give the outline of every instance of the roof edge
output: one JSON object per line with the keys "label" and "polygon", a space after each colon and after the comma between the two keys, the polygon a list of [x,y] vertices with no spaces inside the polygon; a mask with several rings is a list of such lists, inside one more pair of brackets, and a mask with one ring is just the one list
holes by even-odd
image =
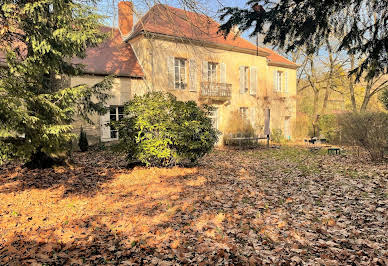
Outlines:
{"label": "roof edge", "polygon": [[290,64],[288,63],[272,62],[269,61],[268,64],[268,66],[273,66],[282,67],[294,69],[297,69],[301,66],[294,63]]}
{"label": "roof edge", "polygon": [[236,51],[249,54],[265,57],[269,56],[270,54],[269,52],[261,51],[260,50],[257,54],[257,50],[250,49],[246,48],[242,48],[230,45],[223,44],[219,44],[208,41],[202,41],[194,39],[182,37],[179,37],[171,35],[163,34],[141,30],[135,34],[132,35],[125,39],[124,38],[124,42],[127,42],[135,38],[140,35],[146,35],[148,34],[163,40],[176,41],[183,43],[185,43],[189,42],[198,45],[206,46],[210,48],[216,48],[228,51]]}
{"label": "roof edge", "polygon": [[87,71],[83,71],[81,75],[76,75],[79,76],[86,75],[103,76],[107,76],[111,75],[115,77],[135,78],[137,79],[141,78],[142,79],[145,77],[143,76],[136,75],[124,74],[117,74],[105,72],[97,72]]}

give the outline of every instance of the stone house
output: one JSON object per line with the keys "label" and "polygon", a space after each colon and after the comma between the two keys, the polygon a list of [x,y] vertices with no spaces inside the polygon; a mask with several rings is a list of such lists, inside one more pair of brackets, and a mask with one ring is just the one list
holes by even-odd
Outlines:
{"label": "stone house", "polygon": [[[101,29],[110,33],[110,38],[98,47],[89,50],[85,59],[75,61],[86,65],[86,75],[71,78],[71,85],[86,84],[94,84],[110,74],[116,75],[112,92],[113,97],[109,100],[110,112],[103,116],[93,118],[95,125],[83,125],[92,143],[98,141],[112,141],[119,138],[118,133],[106,125],[109,121],[121,119],[123,112],[123,105],[136,94],[142,94],[148,91],[159,90],[170,92],[180,100],[195,100],[199,105],[208,104],[215,107],[212,117],[214,125],[222,132],[226,132],[233,123],[232,113],[237,113],[248,120],[257,135],[263,135],[265,110],[271,110],[271,129],[281,129],[285,137],[291,139],[296,118],[296,73],[297,65],[269,49],[257,46],[240,37],[230,36],[226,39],[217,33],[219,25],[209,17],[164,5],[154,5],[134,26],[133,19],[133,6],[131,2],[123,1],[119,3],[119,28],[104,27]],[[75,122],[75,130],[79,130],[82,122]]]}

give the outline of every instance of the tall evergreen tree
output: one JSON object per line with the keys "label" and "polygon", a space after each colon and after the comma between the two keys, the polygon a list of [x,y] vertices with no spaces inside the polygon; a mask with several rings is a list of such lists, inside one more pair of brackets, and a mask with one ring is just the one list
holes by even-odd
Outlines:
{"label": "tall evergreen tree", "polygon": [[359,56],[363,63],[351,71],[352,74],[357,74],[357,80],[362,76],[367,79],[371,79],[387,72],[388,64],[388,1],[376,0],[321,0],[317,1],[309,0],[282,0],[278,1],[268,0],[248,0],[247,5],[251,7],[246,9],[227,7],[222,10],[221,20],[226,21],[220,27],[220,31],[227,36],[235,25],[242,31],[252,29],[251,36],[258,34],[264,34],[264,43],[271,43],[289,52],[301,47],[307,47],[308,52],[312,54],[320,49],[322,42],[334,33],[343,36],[338,50],[345,50],[348,54]]}
{"label": "tall evergreen tree", "polygon": [[74,57],[85,58],[87,47],[93,47],[102,42],[105,37],[100,30],[100,17],[87,1],[63,0],[2,0],[0,11],[0,52],[7,58],[0,68],[0,161],[12,157],[17,157],[26,159],[37,158],[36,154],[44,153],[49,154],[65,150],[67,145],[75,136],[71,132],[72,128],[71,123],[77,115],[84,118],[90,122],[89,115],[92,112],[102,113],[106,111],[103,106],[104,102],[109,97],[108,92],[112,84],[112,79],[108,78],[94,86],[82,85],[71,87],[68,81],[70,76],[82,74],[83,66],[71,63]]}

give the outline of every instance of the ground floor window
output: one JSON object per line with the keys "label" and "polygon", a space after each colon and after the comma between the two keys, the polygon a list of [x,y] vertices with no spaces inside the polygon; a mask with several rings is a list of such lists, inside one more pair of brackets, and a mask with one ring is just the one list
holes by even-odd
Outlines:
{"label": "ground floor window", "polygon": [[[122,106],[110,106],[110,122],[119,121],[124,117],[124,107]],[[115,128],[111,126],[110,129],[110,137],[113,139],[119,139],[118,132]]]}
{"label": "ground floor window", "polygon": [[180,58],[175,58],[174,65],[175,63],[175,89],[185,89],[187,84],[186,75],[186,59]]}
{"label": "ground floor window", "polygon": [[212,121],[213,127],[217,129],[219,129],[218,120],[218,108],[214,108],[214,106],[212,111],[210,111],[209,117]]}

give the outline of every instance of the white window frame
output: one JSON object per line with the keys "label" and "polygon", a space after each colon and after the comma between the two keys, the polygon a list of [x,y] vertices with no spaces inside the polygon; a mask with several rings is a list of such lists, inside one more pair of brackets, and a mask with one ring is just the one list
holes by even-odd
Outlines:
{"label": "white window frame", "polygon": [[281,87],[283,87],[282,84],[283,75],[283,71],[277,71],[276,76],[277,87],[276,85],[277,90],[275,91],[280,92],[281,92],[283,88]]}
{"label": "white window frame", "polygon": [[209,118],[212,120],[212,124],[215,129],[219,129],[219,123],[218,119],[219,115],[219,109],[215,107],[212,108],[214,109],[209,112]]}
{"label": "white window frame", "polygon": [[218,78],[217,71],[218,73],[219,64],[215,62],[208,62],[207,81],[210,83],[218,83]]}
{"label": "white window frame", "polygon": [[248,66],[244,66],[244,93],[248,93],[250,90],[250,68]]}
{"label": "white window frame", "polygon": [[[109,122],[116,121],[120,121],[124,116],[124,106],[120,105],[111,105],[109,108]],[[113,129],[111,125],[110,127],[110,139],[116,140],[120,138],[119,137],[118,130]],[[116,113],[112,114],[112,108],[114,108],[115,112]],[[119,108],[122,108],[122,113],[119,112]],[[112,116],[116,117],[115,118],[115,120],[112,120]]]}
{"label": "white window frame", "polygon": [[187,60],[183,58],[174,58],[174,88],[177,90],[184,90],[187,86]]}

